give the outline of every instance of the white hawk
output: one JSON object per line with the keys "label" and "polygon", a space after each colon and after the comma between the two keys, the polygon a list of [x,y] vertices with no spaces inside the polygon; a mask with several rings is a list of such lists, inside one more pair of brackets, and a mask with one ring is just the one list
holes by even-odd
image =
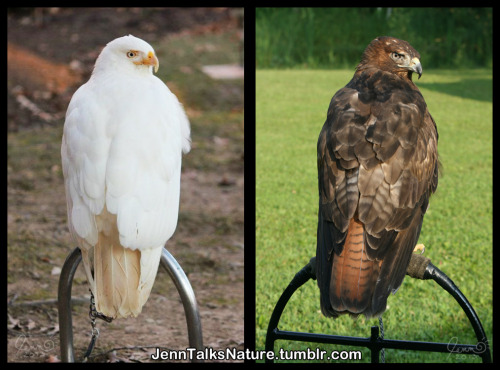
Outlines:
{"label": "white hawk", "polygon": [[175,231],[178,217],[182,152],[187,153],[190,149],[190,125],[183,108],[176,97],[160,79],[153,75],[153,68],[157,71],[159,63],[152,47],[145,41],[130,35],[115,39],[106,45],[98,57],[91,78],[75,92],[67,110],[61,149],[62,163],[66,192],[69,228],[81,251],[86,274],[94,296],[97,311],[111,318],[138,316],[148,298],[155,279],[163,246]]}

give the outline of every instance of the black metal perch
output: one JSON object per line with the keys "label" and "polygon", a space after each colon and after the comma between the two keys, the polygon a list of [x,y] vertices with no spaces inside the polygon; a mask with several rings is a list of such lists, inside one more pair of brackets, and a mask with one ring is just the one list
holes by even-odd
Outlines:
{"label": "black metal perch", "polygon": [[[297,273],[279,299],[273,311],[268,327],[265,347],[266,351],[274,351],[274,343],[277,339],[323,343],[367,347],[371,352],[371,363],[378,363],[380,351],[385,348],[435,352],[456,353],[480,356],[485,363],[491,362],[491,355],[488,341],[480,321],[472,306],[451,279],[431,263],[429,259],[421,255],[413,254],[407,273],[410,277],[424,280],[431,279],[435,281],[444,289],[451,294],[460,305],[470,320],[478,341],[475,345],[467,344],[453,344],[451,349],[448,343],[393,340],[383,339],[379,337],[379,329],[376,325],[371,328],[371,336],[368,338],[309,333],[284,331],[278,329],[279,320],[287,303],[295,291],[311,279],[315,280],[315,257]],[[272,358],[266,358],[266,362],[274,362]]]}
{"label": "black metal perch", "polygon": [[[75,248],[67,258],[63,266],[59,282],[58,293],[59,324],[60,330],[60,336],[61,358],[62,362],[74,362],[73,336],[71,306],[71,291],[74,275],[78,266],[81,261],[81,253],[79,248]],[[183,304],[187,322],[189,342],[190,347],[199,350],[203,350],[203,345],[201,323],[198,308],[195,297],[194,292],[188,279],[181,267],[170,253],[163,247],[161,259],[161,263],[166,270],[173,281],[180,295]],[[193,358],[193,362],[197,361]]]}

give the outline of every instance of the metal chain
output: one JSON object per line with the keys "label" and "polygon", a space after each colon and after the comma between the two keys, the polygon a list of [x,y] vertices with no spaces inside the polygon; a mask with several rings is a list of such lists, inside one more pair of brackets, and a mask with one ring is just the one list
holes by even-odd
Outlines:
{"label": "metal chain", "polygon": [[89,316],[91,323],[92,330],[91,333],[91,340],[84,356],[83,362],[87,362],[87,361],[91,354],[96,342],[99,335],[99,330],[96,326],[96,318],[100,316],[99,315],[96,309],[95,304],[94,297],[92,293],[92,291],[90,291],[90,305]]}
{"label": "metal chain", "polygon": [[[380,335],[380,338],[383,339],[384,339],[384,330],[382,316],[379,316]],[[385,348],[382,348],[380,354],[381,352],[381,363],[385,363]]]}

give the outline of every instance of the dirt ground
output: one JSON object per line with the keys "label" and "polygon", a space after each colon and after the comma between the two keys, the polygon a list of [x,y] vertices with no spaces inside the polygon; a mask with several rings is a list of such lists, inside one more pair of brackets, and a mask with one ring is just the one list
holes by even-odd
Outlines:
{"label": "dirt ground", "polygon": [[[217,82],[201,76],[201,66],[194,57],[183,65],[168,65],[169,54],[182,60],[184,53],[175,46],[184,45],[197,57],[223,54],[219,49],[227,39],[238,50],[242,35],[241,10],[223,8],[203,9],[79,8],[25,9],[8,11],[8,362],[56,362],[60,360],[59,332],[56,299],[60,269],[73,246],[66,224],[66,208],[59,150],[65,111],[72,94],[89,76],[96,58],[103,46],[114,38],[131,33],[146,40],[153,45],[164,45],[168,51],[160,55],[160,66],[170,71],[168,84],[184,104],[192,125],[193,149],[184,159],[181,183],[181,201],[178,228],[166,247],[184,269],[194,289],[200,311],[205,346],[215,350],[230,348],[243,349],[244,327],[244,234],[243,203],[244,199],[243,102],[243,82]],[[117,320],[110,324],[98,320],[100,335],[91,362],[152,362],[150,355],[158,348],[180,350],[188,348],[187,329],[183,308],[176,288],[161,266],[149,300],[138,318]],[[91,329],[88,314],[88,287],[82,266],[78,268],[73,287],[73,326],[76,359],[80,361],[89,342]],[[188,83],[199,73],[200,84]]]}

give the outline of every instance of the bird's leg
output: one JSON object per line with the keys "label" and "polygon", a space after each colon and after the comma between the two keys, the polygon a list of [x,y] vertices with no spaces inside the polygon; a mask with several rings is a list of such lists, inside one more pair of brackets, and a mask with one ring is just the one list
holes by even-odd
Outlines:
{"label": "bird's leg", "polygon": [[92,331],[91,336],[91,340],[89,344],[88,348],[84,356],[84,358],[83,362],[87,362],[88,358],[89,358],[96,343],[97,339],[99,336],[99,330],[96,326],[96,316],[97,312],[95,308],[95,303],[93,294],[91,290],[90,291],[90,308],[89,317],[91,321]]}
{"label": "bird's leg", "polygon": [[423,254],[425,252],[425,248],[424,244],[417,244],[415,247],[413,252],[420,251],[420,254]]}

